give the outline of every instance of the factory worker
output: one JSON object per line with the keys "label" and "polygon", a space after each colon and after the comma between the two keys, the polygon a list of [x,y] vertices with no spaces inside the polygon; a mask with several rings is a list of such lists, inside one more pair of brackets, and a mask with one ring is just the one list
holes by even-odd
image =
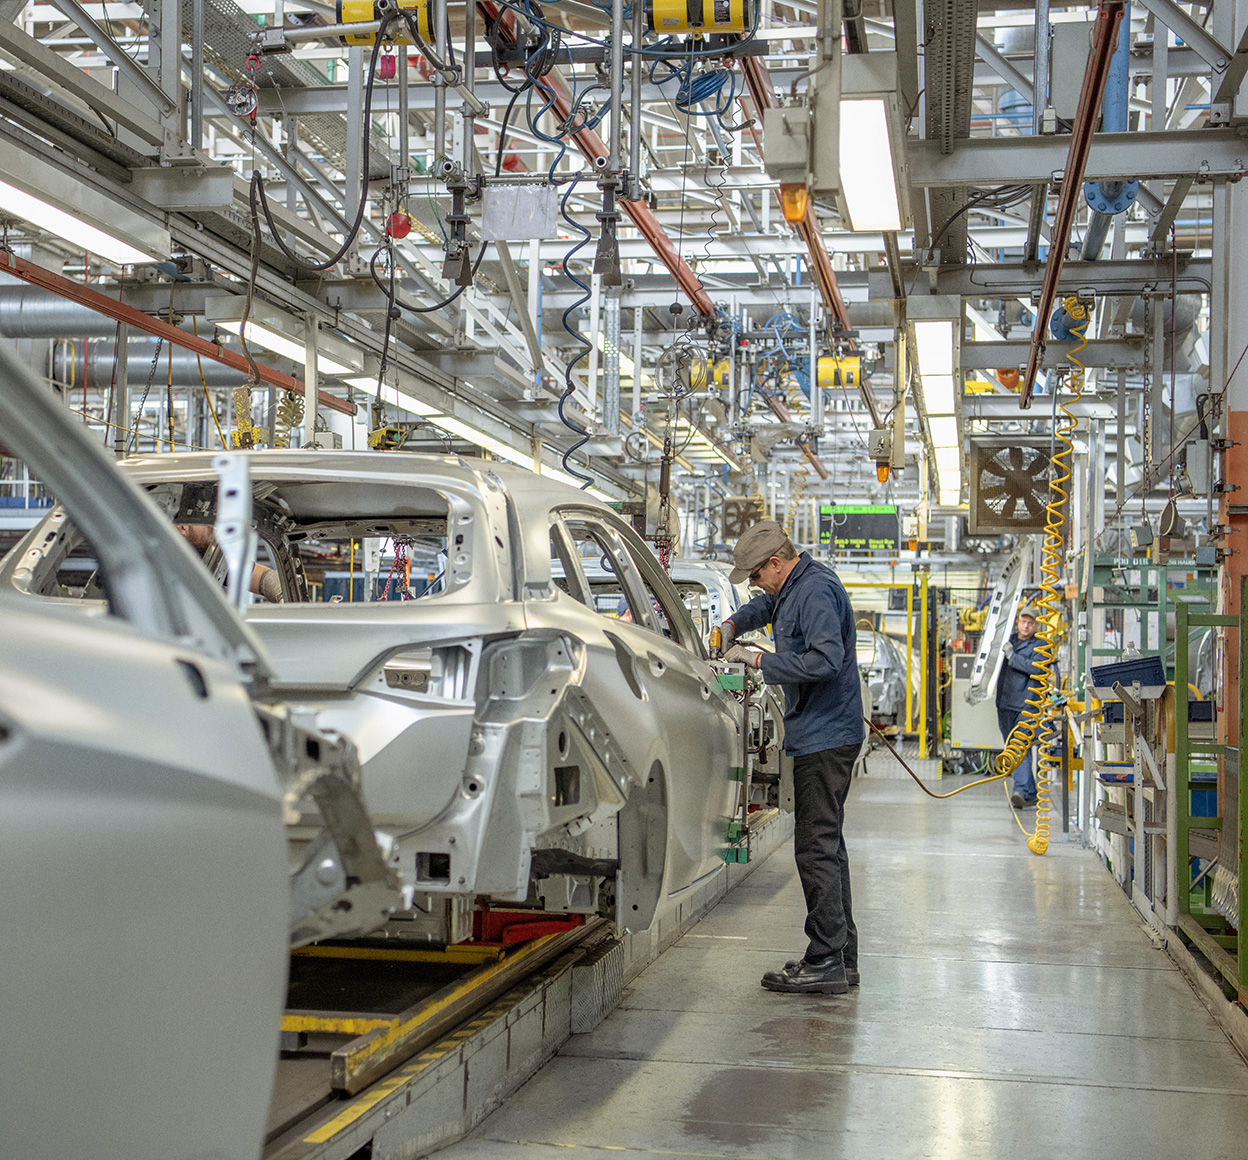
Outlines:
{"label": "factory worker", "polygon": [[[755,667],[769,684],[780,685],[785,695],[785,751],[794,758],[795,857],[808,911],[805,928],[809,944],[803,957],[763,976],[762,985],[771,991],[840,994],[859,982],[857,933],[852,917],[849,863],[842,836],[844,805],[854,766],[864,739],[863,703],[856,654],[855,616],[846,591],[833,571],[803,551],[800,555],[777,521],[763,520],[753,525],[736,544],[731,580],[763,589],[761,594],[742,606],[722,626],[725,659]],[[773,624],[776,652],[770,653],[733,643],[734,637]]]}
{"label": "factory worker", "polygon": [[[1045,642],[1043,638],[1036,635],[1039,622],[1039,611],[1031,604],[1024,606],[1017,615],[1015,631],[1003,646],[1003,659],[997,682],[995,702],[1003,741],[1007,739],[1031,700],[1043,697],[1043,685],[1039,675],[1037,647]],[[1034,772],[1034,747],[1028,749],[1022,761],[1014,771],[1011,803],[1017,811],[1034,804],[1038,795]]]}
{"label": "factory worker", "polygon": [[[283,602],[284,598],[279,574],[275,570],[257,562],[253,567],[249,589],[252,594],[261,596],[269,603]],[[210,549],[216,548],[212,527],[207,525],[176,525],[176,529],[191,545],[199,555],[207,560]],[[214,576],[220,583],[225,584],[225,563],[218,550],[215,554],[219,557],[217,561],[218,568],[214,570]]]}

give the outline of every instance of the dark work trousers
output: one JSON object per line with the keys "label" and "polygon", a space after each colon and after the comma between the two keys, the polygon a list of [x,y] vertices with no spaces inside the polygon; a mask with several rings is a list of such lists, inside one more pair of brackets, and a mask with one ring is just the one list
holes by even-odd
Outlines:
{"label": "dark work trousers", "polygon": [[795,859],[808,911],[804,930],[810,942],[804,958],[812,962],[843,952],[846,967],[858,966],[858,936],[852,917],[849,862],[842,835],[844,806],[860,744],[827,749],[795,758],[793,773],[795,812]]}
{"label": "dark work trousers", "polygon": [[[1026,802],[1035,802],[1037,795],[1037,786],[1033,771],[1035,751],[1033,747],[1027,751],[1022,761],[1013,773],[1013,792],[1020,794]],[[1023,713],[1023,709],[1011,709],[997,706],[999,729],[1005,742],[1010,735]]]}

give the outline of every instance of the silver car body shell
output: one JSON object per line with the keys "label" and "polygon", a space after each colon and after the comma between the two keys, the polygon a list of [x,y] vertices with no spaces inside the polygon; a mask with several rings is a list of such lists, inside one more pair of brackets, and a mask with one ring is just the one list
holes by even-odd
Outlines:
{"label": "silver car body shell", "polygon": [[[300,487],[330,485],[318,501],[338,513],[381,514],[368,506],[412,488],[445,496],[449,513],[447,591],[414,601],[251,605],[246,620],[266,646],[276,694],[315,713],[318,724],[354,738],[362,763],[365,794],[375,823],[394,837],[393,861],[412,893],[484,895],[507,902],[530,898],[531,853],[568,864],[568,874],[548,873],[543,900],[550,909],[592,909],[598,905],[588,869],[618,861],[621,873],[617,915],[623,927],[647,927],[663,895],[683,890],[718,867],[734,802],[738,717],[731,699],[720,690],[677,595],[647,547],[613,511],[570,487],[509,466],[447,457],[386,453],[252,452],[250,473],[297,509]],[[551,531],[567,519],[594,523],[684,621],[677,638],[601,616],[553,583]],[[123,465],[131,479],[148,488],[210,479],[209,456],[190,454],[131,459]],[[406,666],[421,670],[422,686],[405,687],[393,677]]]}
{"label": "silver car body shell", "polygon": [[6,446],[50,486],[98,548],[112,603],[107,607],[0,592],[0,871],[7,886],[0,896],[0,989],[6,999],[0,1049],[9,1064],[0,1083],[0,1156],[182,1160],[209,1156],[248,1160],[260,1152],[276,1062],[287,965],[288,877],[279,780],[249,695],[267,673],[262,646],[229,608],[184,543],[50,394],[8,351],[0,348],[0,424]]}

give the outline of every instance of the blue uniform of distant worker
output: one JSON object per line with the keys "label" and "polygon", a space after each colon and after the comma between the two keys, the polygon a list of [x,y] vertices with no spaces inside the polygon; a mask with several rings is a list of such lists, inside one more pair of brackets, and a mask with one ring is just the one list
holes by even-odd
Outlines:
{"label": "blue uniform of distant worker", "polygon": [[[1029,702],[1039,703],[1043,693],[1043,682],[1040,675],[1038,647],[1046,642],[1036,635],[1038,620],[1035,607],[1025,606],[1018,614],[1015,631],[1003,647],[1003,662],[997,679],[996,700],[999,727],[1003,740],[1007,740]],[[1034,773],[1034,748],[1030,748],[1014,772],[1011,802],[1015,809],[1021,809],[1036,802],[1037,789]]]}
{"label": "blue uniform of distant worker", "polygon": [[[859,981],[857,932],[852,915],[849,863],[842,832],[845,799],[865,735],[860,679],[857,664],[855,618],[847,593],[833,571],[804,552],[799,554],[783,529],[772,519],[753,524],[734,548],[733,584],[746,580],[763,591],[722,624],[726,660],[742,662],[759,671],[768,683],[780,685],[786,700],[784,749],[794,757],[795,858],[807,908],[805,931],[809,941],[805,956],[763,976],[762,985],[769,990],[794,993],[842,994]],[[772,624],[776,650],[772,653],[730,642],[740,635]]]}

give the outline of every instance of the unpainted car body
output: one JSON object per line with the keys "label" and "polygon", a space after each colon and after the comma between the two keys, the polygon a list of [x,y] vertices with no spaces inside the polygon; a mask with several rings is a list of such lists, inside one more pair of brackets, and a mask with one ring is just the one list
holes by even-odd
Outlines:
{"label": "unpainted car body", "polygon": [[[556,911],[614,911],[622,926],[644,929],[664,896],[688,887],[719,866],[737,790],[731,773],[740,744],[737,706],[719,687],[686,609],[649,549],[613,511],[566,486],[505,465],[403,453],[277,451],[249,454],[261,558],[281,573],[285,602],[250,606],[246,618],[271,657],[274,694],[323,727],[355,740],[373,822],[385,835],[410,900],[410,933],[462,938],[474,897],[534,903]],[[210,456],[181,454],[130,460],[124,471],[179,525],[212,523],[216,501]],[[585,544],[610,561],[621,594],[633,606],[634,624],[599,614],[579,560]],[[352,574],[339,603],[310,599],[344,571],[349,543]],[[370,588],[391,598],[366,601],[356,571],[374,565]]]}
{"label": "unpainted car body", "polygon": [[870,690],[871,720],[878,725],[905,725],[907,671],[903,652],[886,634],[859,626],[857,632],[857,655],[859,668],[863,673]]}
{"label": "unpainted car body", "polygon": [[[292,901],[284,820],[283,763],[297,743],[299,776],[313,772],[312,748],[325,738],[294,726],[283,706],[262,703],[269,669],[263,648],[165,519],[12,355],[0,346],[0,425],[8,451],[20,456],[61,501],[54,522],[8,557],[0,598],[0,744],[0,987],[6,1000],[0,1047],[8,1064],[0,1081],[0,1155],[7,1157],[100,1157],[108,1160],[250,1159],[261,1151],[276,1064],[292,916]],[[40,545],[55,548],[67,516],[92,543],[104,601],[32,599],[29,588],[41,565]]]}

